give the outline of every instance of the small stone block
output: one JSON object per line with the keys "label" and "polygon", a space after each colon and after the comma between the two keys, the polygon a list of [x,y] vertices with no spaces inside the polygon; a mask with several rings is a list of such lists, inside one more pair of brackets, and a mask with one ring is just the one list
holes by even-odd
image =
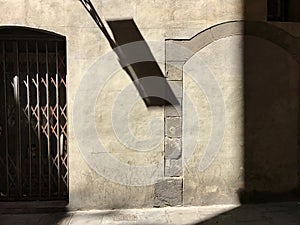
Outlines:
{"label": "small stone block", "polygon": [[168,82],[170,86],[170,87],[174,94],[177,98],[182,98],[183,94],[183,89],[182,91],[183,83],[182,81],[170,81]]}
{"label": "small stone block", "polygon": [[162,180],[155,184],[155,189],[154,193],[155,197],[155,206],[157,207],[174,206],[178,206],[182,205],[182,204],[183,183],[182,178],[166,178]]}
{"label": "small stone block", "polygon": [[167,64],[166,67],[166,72],[167,80],[175,80],[179,81],[182,80],[183,74],[182,68],[183,64],[182,62],[170,62],[170,64]]}
{"label": "small stone block", "polygon": [[181,148],[181,138],[170,138],[166,137],[165,140],[165,159],[177,159],[181,158],[182,153]]}
{"label": "small stone block", "polygon": [[181,137],[182,132],[181,121],[181,117],[167,117],[165,120],[165,132],[166,136],[171,137]]}
{"label": "small stone block", "polygon": [[189,49],[184,46],[181,41],[177,42],[179,41],[168,40],[167,42],[166,40],[166,60],[167,62],[176,61],[187,61],[194,53]]}
{"label": "small stone block", "polygon": [[178,177],[182,175],[182,160],[181,158],[179,159],[166,159],[165,162],[165,177]]}
{"label": "small stone block", "polygon": [[177,101],[180,103],[177,105],[166,105],[164,109],[165,109],[165,117],[178,117],[182,116],[182,99],[178,98],[177,97]]}

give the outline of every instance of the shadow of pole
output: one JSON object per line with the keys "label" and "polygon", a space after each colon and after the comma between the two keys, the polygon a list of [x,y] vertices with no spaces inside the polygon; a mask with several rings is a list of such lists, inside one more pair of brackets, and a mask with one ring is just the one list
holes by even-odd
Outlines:
{"label": "shadow of pole", "polygon": [[[114,40],[110,35],[104,24],[92,4],[90,0],[80,0],[106,38],[112,48],[118,57],[119,58],[119,62],[123,69],[130,77],[134,83],[140,95],[144,101],[147,107],[153,106],[174,105],[179,105],[179,103],[171,88],[163,74],[150,49],[139,30],[133,19],[109,21],[107,22],[113,34]],[[135,63],[129,63],[131,62],[137,62]]]}

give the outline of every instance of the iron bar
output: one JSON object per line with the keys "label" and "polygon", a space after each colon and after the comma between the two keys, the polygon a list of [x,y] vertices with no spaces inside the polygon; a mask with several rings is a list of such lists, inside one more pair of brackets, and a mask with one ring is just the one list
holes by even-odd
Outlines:
{"label": "iron bar", "polygon": [[50,198],[51,194],[51,154],[50,135],[50,109],[49,94],[50,90],[49,89],[49,77],[48,56],[48,46],[47,41],[45,45],[46,53],[46,79],[45,83],[46,91],[46,98],[47,116],[47,125],[46,123],[47,129],[47,136],[46,134],[47,140],[48,159],[48,186],[49,184],[48,195]]}
{"label": "iron bar", "polygon": [[4,40],[2,43],[2,47],[3,51],[2,54],[3,66],[3,70],[4,88],[4,96],[5,118],[5,139],[6,157],[6,185],[7,193],[5,194],[9,195],[9,164],[8,153],[9,155],[8,148],[8,126],[7,121],[8,117],[7,112],[7,87],[6,74],[6,70],[5,49],[6,46]]}
{"label": "iron bar", "polygon": [[38,115],[37,121],[38,129],[38,141],[39,159],[39,196],[42,196],[42,159],[41,140],[41,129],[40,122],[41,118],[40,111],[40,101],[39,82],[39,61],[38,52],[39,54],[38,48],[38,44],[36,41],[36,67],[37,71],[36,76],[36,89],[37,93],[36,100],[37,100],[36,109],[38,111],[37,115]]}
{"label": "iron bar", "polygon": [[30,73],[29,68],[29,56],[28,45],[28,41],[26,41],[26,70],[27,74],[26,79],[27,86],[26,84],[27,92],[27,111],[28,129],[28,136],[29,136],[28,140],[29,144],[28,143],[29,157],[29,196],[32,196],[32,149],[31,130],[31,113],[30,89],[30,81],[29,77]]}
{"label": "iron bar", "polygon": [[56,90],[56,121],[57,125],[56,129],[57,137],[57,149],[58,171],[58,194],[60,195],[61,190],[60,186],[61,186],[60,182],[61,178],[60,171],[60,157],[61,157],[60,153],[62,149],[60,149],[60,121],[59,108],[60,104],[59,97],[59,87],[58,72],[59,74],[58,65],[58,45],[56,41],[55,43],[55,56],[56,74],[55,84]]}
{"label": "iron bar", "polygon": [[17,137],[18,137],[16,141],[18,146],[18,151],[19,155],[18,164],[16,165],[19,171],[18,175],[19,195],[21,198],[22,196],[22,156],[21,137],[21,119],[20,100],[20,77],[19,58],[19,45],[18,41],[15,42],[16,60],[16,74],[14,78],[16,80],[14,80],[16,92],[16,97],[17,115]]}

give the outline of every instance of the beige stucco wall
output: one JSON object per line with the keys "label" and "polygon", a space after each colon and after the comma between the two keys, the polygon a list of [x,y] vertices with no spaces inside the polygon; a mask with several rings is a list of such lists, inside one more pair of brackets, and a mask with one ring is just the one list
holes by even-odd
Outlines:
{"label": "beige stucco wall", "polygon": [[[241,56],[243,53],[243,37],[239,35],[223,38],[212,43],[197,52],[184,66],[184,88],[188,96],[199,113],[193,116],[190,109],[186,106],[187,102],[184,98],[184,121],[186,124],[190,120],[199,121],[199,132],[195,149],[194,155],[187,164],[184,173],[184,203],[188,205],[200,204],[204,205],[217,203],[238,203],[239,201],[235,191],[243,187],[244,170],[243,163],[243,106],[243,61]],[[192,148],[189,139],[190,132],[186,132],[187,134],[183,136],[184,150]],[[217,152],[210,160],[209,166],[201,160],[205,160],[205,155],[212,154],[213,150]],[[197,76],[203,77],[200,81],[196,81],[192,72],[196,66]],[[213,112],[219,109],[224,117],[220,119],[218,113]],[[213,134],[213,128],[220,132],[220,137]],[[196,57],[202,64],[198,66],[193,61]],[[215,80],[215,83],[206,81],[210,77]],[[221,143],[214,145],[211,149],[209,145],[217,142]],[[218,88],[223,96],[217,96]],[[203,169],[199,169],[202,163],[206,165]],[[224,124],[220,120],[224,119]],[[219,122],[214,123],[217,119]]]}
{"label": "beige stucco wall", "polygon": [[[154,185],[139,186],[123,185],[105,178],[91,167],[84,158],[85,149],[80,149],[74,133],[74,124],[81,121],[73,121],[73,115],[79,105],[74,105],[74,100],[83,77],[88,73],[90,66],[94,65],[104,55],[110,53],[111,49],[103,35],[82,5],[78,0],[49,0],[45,1],[33,0],[0,0],[0,15],[0,25],[14,25],[32,27],[52,31],[67,37],[68,107],[69,153],[70,182],[69,193],[69,208],[117,208],[150,207],[154,205]],[[217,159],[218,164],[209,168],[204,177],[194,169],[198,165],[199,155],[189,162],[184,173],[186,180],[184,184],[184,204],[238,203],[236,191],[243,186],[243,171],[242,162],[243,154],[242,123],[243,113],[241,58],[243,53],[241,47],[241,38],[237,36],[230,38],[219,40],[203,49],[199,54],[203,56],[211,70],[216,76],[225,99],[226,121],[225,138],[222,150]],[[240,0],[125,0],[94,0],[93,4],[103,18],[108,20],[133,18],[146,41],[156,41],[161,44],[159,48],[152,48],[154,55],[158,60],[163,72],[165,55],[164,42],[167,38],[175,39],[190,38],[200,32],[216,24],[244,19],[244,3]],[[164,111],[162,107],[147,108],[141,99],[134,104],[129,116],[125,118],[132,133],[140,140],[151,137],[158,141],[157,145],[150,151],[140,152],[135,151],[117,139],[111,120],[112,113],[116,98],[121,95],[126,87],[133,84],[129,77],[120,67],[97,95],[97,99],[93,109],[88,110],[82,117],[89,118],[95,122],[97,132],[108,152],[120,161],[131,166],[158,165],[163,162],[164,146],[163,138],[164,124]],[[193,87],[193,83],[187,78],[184,82],[184,91],[200,101],[195,106],[199,107],[200,119],[201,140],[206,140],[209,128],[205,118],[210,118],[210,114],[205,97],[199,88]],[[254,20],[265,20],[266,8],[262,1],[252,1],[252,6],[247,8],[247,19]],[[298,24],[289,24],[275,23],[275,25],[283,28],[296,36],[300,36]],[[154,118],[157,122],[155,128],[157,132],[152,136],[150,123]],[[125,175],[123,180],[130,183],[134,172]],[[138,95],[134,87],[131,91],[131,96]],[[220,56],[217,67],[215,65],[216,56]],[[211,197],[217,190],[220,194],[211,199]],[[97,157],[101,157],[102,152],[96,150]],[[86,138],[88,143],[90,134],[86,132]],[[229,76],[223,76],[224,68]],[[113,170],[112,176],[119,176]],[[211,193],[207,199],[205,193]],[[101,78],[101,67],[98,74]],[[221,56],[226,53],[226,58]],[[92,92],[100,90],[89,90]]]}
{"label": "beige stucco wall", "polygon": [[[297,186],[297,154],[298,148],[297,139],[299,66],[293,55],[271,42],[255,36],[232,35],[213,42],[200,50],[184,64],[184,90],[186,94],[184,101],[184,124],[189,124],[191,120],[199,125],[199,130],[192,127],[193,131],[187,131],[183,138],[184,145],[183,149],[184,153],[194,148],[193,156],[186,165],[184,172],[184,205],[204,205],[218,203],[239,203],[239,192],[247,192],[282,193],[294,190]],[[211,141],[215,143],[219,141],[213,134],[213,128],[223,133],[221,146],[215,145],[214,149],[208,148]],[[224,127],[217,113],[213,111],[224,107]],[[192,101],[197,113],[195,114],[188,105],[187,101]],[[202,169],[203,159],[210,160],[209,166]],[[196,131],[198,136],[196,146],[191,139]],[[217,86],[207,80],[210,75],[216,80]],[[222,98],[224,106],[216,101],[213,97]],[[218,88],[222,93],[222,97],[218,97],[217,92]],[[195,74],[203,78],[199,80],[195,79]],[[208,154],[213,154],[212,158],[205,158]],[[216,155],[212,153],[218,148]],[[195,63],[196,59],[200,64]]]}

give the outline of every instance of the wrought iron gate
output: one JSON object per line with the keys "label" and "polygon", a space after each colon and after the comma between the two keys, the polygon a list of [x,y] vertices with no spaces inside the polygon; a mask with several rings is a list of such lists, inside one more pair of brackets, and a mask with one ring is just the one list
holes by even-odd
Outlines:
{"label": "wrought iron gate", "polygon": [[56,34],[25,28],[5,27],[0,30],[0,154],[0,200],[43,200],[64,199],[68,198],[68,163],[67,140],[66,67],[66,42],[65,38]]}

